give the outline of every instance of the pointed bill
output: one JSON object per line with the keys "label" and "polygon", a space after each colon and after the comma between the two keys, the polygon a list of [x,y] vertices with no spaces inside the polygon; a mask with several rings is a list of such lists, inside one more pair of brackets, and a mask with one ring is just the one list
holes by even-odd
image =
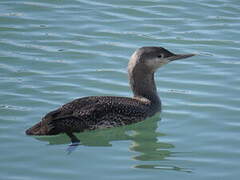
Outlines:
{"label": "pointed bill", "polygon": [[197,55],[195,54],[175,54],[172,56],[167,58],[171,61],[178,60],[180,59],[183,59]]}

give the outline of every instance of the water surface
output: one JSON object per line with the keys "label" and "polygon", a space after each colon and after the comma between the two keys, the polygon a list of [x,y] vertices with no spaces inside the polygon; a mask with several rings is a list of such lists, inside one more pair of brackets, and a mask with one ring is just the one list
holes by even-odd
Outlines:
{"label": "water surface", "polygon": [[[117,1],[103,0],[85,1],[87,0],[60,1],[44,0],[40,1],[22,0],[1,0],[0,5],[1,9],[0,16],[0,134],[0,179],[8,180],[31,179],[93,179],[106,180],[111,179],[122,180],[137,179],[141,180],[172,179],[235,179],[239,178],[240,146],[239,140],[240,132],[240,125],[239,121],[240,103],[239,93],[240,87],[239,73],[240,65],[240,32],[240,3],[236,0],[202,0],[194,2],[187,1],[129,0]],[[161,114],[138,124],[117,128],[77,134],[82,143],[72,154],[67,155],[66,150],[69,140],[66,135],[36,138],[26,136],[24,130],[41,119],[44,114],[75,98],[93,95],[132,96],[128,83],[126,68],[130,56],[137,47],[150,46],[162,46],[176,53],[196,53],[198,56],[169,64],[159,70],[156,76],[156,82],[163,106],[163,110]]]}

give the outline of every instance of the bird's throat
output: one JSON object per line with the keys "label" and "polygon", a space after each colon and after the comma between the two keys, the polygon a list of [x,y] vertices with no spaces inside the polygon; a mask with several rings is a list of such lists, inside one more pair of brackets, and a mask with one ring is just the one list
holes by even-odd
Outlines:
{"label": "bird's throat", "polygon": [[152,104],[160,104],[160,100],[158,94],[157,95],[157,90],[154,79],[154,72],[150,72],[134,69],[131,71],[129,71],[129,77],[130,85],[134,94],[134,97],[137,98],[145,98],[151,101]]}

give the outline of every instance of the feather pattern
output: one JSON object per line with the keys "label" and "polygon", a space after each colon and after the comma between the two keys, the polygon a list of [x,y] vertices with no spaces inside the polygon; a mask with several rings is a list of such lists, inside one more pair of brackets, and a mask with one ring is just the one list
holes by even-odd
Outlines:
{"label": "feather pattern", "polygon": [[39,123],[27,130],[27,134],[34,135],[52,135],[61,133],[66,132],[81,132],[85,130],[92,130],[102,128],[107,128],[130,124],[136,122],[141,121],[147,117],[153,115],[157,107],[154,108],[150,101],[142,99],[137,99],[124,97],[102,96],[91,96],[77,99],[64,105],[58,109],[50,112],[43,118],[40,124]]}

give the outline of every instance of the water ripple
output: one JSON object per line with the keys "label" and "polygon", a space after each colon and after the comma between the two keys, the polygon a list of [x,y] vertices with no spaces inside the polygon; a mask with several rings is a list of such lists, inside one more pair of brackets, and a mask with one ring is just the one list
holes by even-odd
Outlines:
{"label": "water ripple", "polygon": [[[124,179],[134,178],[143,179],[201,179],[216,179],[220,177],[224,179],[238,179],[239,153],[238,149],[240,100],[239,95],[240,88],[239,71],[240,42],[239,3],[233,0],[169,1],[148,0],[128,1],[93,0],[57,1],[44,0],[39,2],[30,0],[16,0],[8,1],[2,0],[0,4],[1,8],[0,17],[0,95],[1,99],[0,108],[1,118],[0,123],[1,145],[1,161],[0,166],[2,179],[48,179],[113,179],[117,177]],[[131,54],[137,47],[150,46],[163,46],[176,53],[195,53],[199,55],[189,59],[174,62],[160,69],[156,74],[156,82],[163,105],[160,123],[159,117],[131,126],[87,133],[78,134],[83,143],[70,157],[63,155],[69,140],[67,136],[46,137],[38,140],[24,135],[24,130],[39,120],[46,113],[75,98],[93,95],[131,96],[132,93],[128,85],[127,70],[126,65]]]}

